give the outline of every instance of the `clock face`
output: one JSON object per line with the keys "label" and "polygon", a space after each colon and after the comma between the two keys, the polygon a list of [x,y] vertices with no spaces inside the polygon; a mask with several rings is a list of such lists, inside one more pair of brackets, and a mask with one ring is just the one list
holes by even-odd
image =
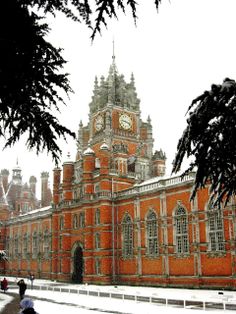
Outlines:
{"label": "clock face", "polygon": [[119,123],[120,127],[124,129],[125,130],[130,130],[132,126],[132,121],[131,117],[127,114],[121,114],[119,118]]}
{"label": "clock face", "polygon": [[102,116],[100,114],[95,120],[95,127],[96,131],[100,131],[103,127],[104,125],[104,121]]}

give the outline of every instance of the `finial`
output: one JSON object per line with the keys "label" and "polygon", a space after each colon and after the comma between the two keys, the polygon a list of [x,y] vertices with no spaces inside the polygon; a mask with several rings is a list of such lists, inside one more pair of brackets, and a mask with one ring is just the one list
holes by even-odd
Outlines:
{"label": "finial", "polygon": [[95,76],[94,87],[95,91],[98,87],[98,80],[97,76]]}
{"label": "finial", "polygon": [[70,159],[71,155],[69,151],[67,154],[67,158]]}

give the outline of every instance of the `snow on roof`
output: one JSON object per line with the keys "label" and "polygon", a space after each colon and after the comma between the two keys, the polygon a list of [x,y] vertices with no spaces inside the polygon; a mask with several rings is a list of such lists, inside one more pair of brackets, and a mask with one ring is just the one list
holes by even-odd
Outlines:
{"label": "snow on roof", "polygon": [[89,155],[94,154],[94,151],[89,147],[84,151],[84,155]]}
{"label": "snow on roof", "polygon": [[135,185],[137,186],[141,186],[149,184],[155,183],[162,180],[170,179],[172,177],[170,176],[165,176],[159,177],[161,176],[158,176],[151,178],[142,182],[142,183]]}
{"label": "snow on roof", "polygon": [[43,207],[41,208],[35,209],[26,213],[21,214],[21,216],[25,216],[29,215],[33,214],[32,215],[36,213],[43,212],[48,210],[52,207],[50,206],[45,206],[47,207]]}

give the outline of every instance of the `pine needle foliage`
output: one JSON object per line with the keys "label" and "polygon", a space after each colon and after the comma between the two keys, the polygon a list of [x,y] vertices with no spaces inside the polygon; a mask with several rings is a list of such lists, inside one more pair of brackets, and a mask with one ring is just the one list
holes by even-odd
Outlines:
{"label": "pine needle foliage", "polygon": [[[130,9],[135,22],[137,18],[137,9],[138,1],[132,0],[94,0],[96,1],[88,0],[24,0],[15,0],[29,7],[41,9],[45,14],[50,13],[55,15],[55,12],[58,11],[64,13],[68,17],[73,19],[74,21],[85,22],[88,27],[92,30],[91,37],[93,41],[97,33],[101,33],[102,26],[107,27],[107,19],[114,18],[118,18],[118,13],[119,9],[124,13],[126,13],[126,8]],[[154,4],[157,10],[158,10],[161,0],[154,0]]]}
{"label": "pine needle foliage", "polygon": [[225,206],[231,197],[235,195],[236,189],[236,100],[236,84],[234,80],[226,78],[221,85],[213,84],[210,90],[205,92],[194,100],[188,109],[187,126],[178,142],[177,151],[173,166],[172,172],[176,173],[181,170],[181,166],[184,158],[194,157],[186,171],[182,174],[183,176],[196,169],[196,175],[193,189],[191,199],[194,199],[196,193],[199,188],[204,188],[206,184],[210,184],[210,190],[211,194],[210,201],[217,205],[223,202]]}
{"label": "pine needle foliage", "polygon": [[64,103],[61,90],[67,95],[72,91],[69,85],[68,74],[60,72],[66,62],[61,55],[61,50],[53,47],[50,43],[45,40],[45,36],[48,32],[48,28],[47,24],[43,24],[38,16],[14,0],[2,1],[0,5],[0,112],[0,136],[5,137],[5,147],[12,146],[20,139],[23,134],[27,134],[28,138],[26,144],[29,149],[36,148],[37,153],[45,149],[52,154],[53,161],[58,162],[61,152],[57,142],[57,137],[63,137],[65,140],[67,135],[74,137],[74,133],[60,124],[55,116],[51,113],[53,109],[59,110],[59,103]]}
{"label": "pine needle foliage", "polygon": [[[64,96],[68,97],[73,92],[69,84],[68,74],[63,72],[63,68],[66,62],[63,58],[61,49],[55,47],[45,39],[50,30],[43,18],[48,14],[56,15],[56,12],[62,12],[67,17],[77,22],[84,22],[92,31],[91,37],[93,41],[96,34],[100,32],[102,25],[107,26],[106,20],[113,17],[117,18],[117,10],[121,9],[124,14],[127,6],[130,8],[135,22],[137,17],[136,12],[137,2],[133,0],[124,1],[119,0],[70,0],[2,0],[0,4],[0,118],[0,136],[5,138],[5,147],[11,147],[21,138],[23,134],[27,134],[26,146],[30,149],[35,148],[37,153],[47,149],[57,165],[61,155],[61,150],[57,143],[58,138],[75,137],[74,132],[61,125],[56,117],[52,114],[53,110],[59,111],[61,104],[65,104]],[[157,9],[162,0],[154,0]]]}

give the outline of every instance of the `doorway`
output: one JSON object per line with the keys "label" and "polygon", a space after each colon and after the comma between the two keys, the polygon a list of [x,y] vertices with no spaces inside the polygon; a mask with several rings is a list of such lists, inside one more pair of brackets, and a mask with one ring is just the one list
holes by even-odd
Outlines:
{"label": "doorway", "polygon": [[82,283],[83,281],[83,251],[81,247],[82,246],[77,246],[77,247],[74,252],[73,265],[73,271],[74,269],[72,276],[72,281],[75,283]]}

